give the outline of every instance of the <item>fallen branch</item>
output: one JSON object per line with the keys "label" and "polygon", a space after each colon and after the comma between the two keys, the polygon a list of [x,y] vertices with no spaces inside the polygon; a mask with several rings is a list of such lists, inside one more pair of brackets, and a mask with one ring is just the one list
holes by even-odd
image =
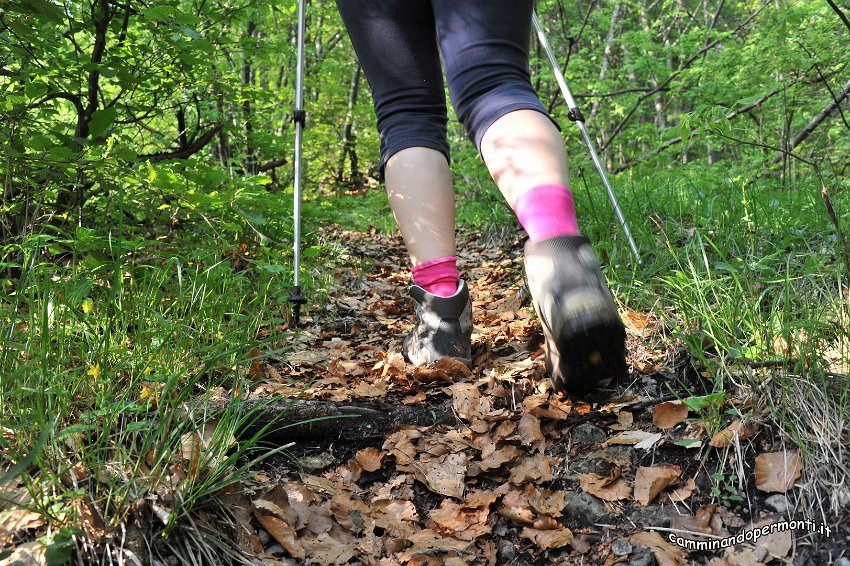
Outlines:
{"label": "fallen branch", "polygon": [[262,432],[263,439],[281,442],[293,440],[315,441],[355,440],[369,438],[382,438],[402,425],[427,426],[454,424],[456,419],[449,406],[397,406],[355,402],[339,403],[317,400],[285,400],[269,404],[257,401],[247,401],[239,408],[246,412],[256,412],[239,436],[249,437]]}
{"label": "fallen branch", "polygon": [[[596,421],[616,421],[618,417],[615,413],[598,411],[565,419],[563,423],[564,427],[572,427],[585,422]],[[681,399],[681,395],[669,394],[663,396],[627,405],[619,408],[618,412],[626,411],[627,412],[633,412],[657,405],[664,402]]]}

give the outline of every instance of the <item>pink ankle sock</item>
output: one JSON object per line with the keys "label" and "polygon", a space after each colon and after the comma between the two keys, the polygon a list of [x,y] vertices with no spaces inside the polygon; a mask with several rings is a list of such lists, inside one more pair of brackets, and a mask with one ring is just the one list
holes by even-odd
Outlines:
{"label": "pink ankle sock", "polygon": [[445,256],[414,266],[412,270],[412,277],[415,284],[423,288],[430,293],[442,297],[447,297],[453,295],[457,290],[459,279],[459,272],[456,266],[457,256]]}
{"label": "pink ankle sock", "polygon": [[568,188],[557,184],[548,184],[535,187],[520,196],[514,204],[514,210],[521,224],[528,234],[530,241],[535,242],[558,236],[579,234],[575,211],[573,196]]}

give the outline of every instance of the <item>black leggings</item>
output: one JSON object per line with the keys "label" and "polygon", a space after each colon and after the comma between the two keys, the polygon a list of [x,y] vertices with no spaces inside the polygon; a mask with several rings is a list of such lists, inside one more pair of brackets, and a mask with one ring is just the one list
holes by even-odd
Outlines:
{"label": "black leggings", "polygon": [[371,89],[381,141],[380,171],[382,176],[386,162],[395,153],[408,147],[427,147],[440,151],[450,160],[447,136],[447,114],[440,60],[442,54],[450,96],[456,113],[477,149],[486,130],[503,115],[519,109],[532,109],[549,116],[531,86],[528,65],[533,0],[337,0],[337,5]]}

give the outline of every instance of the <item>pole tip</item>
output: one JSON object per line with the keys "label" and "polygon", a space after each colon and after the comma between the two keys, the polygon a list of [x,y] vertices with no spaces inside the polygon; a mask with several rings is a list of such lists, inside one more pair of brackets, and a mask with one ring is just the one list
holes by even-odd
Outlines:
{"label": "pole tip", "polygon": [[295,326],[299,325],[300,317],[301,305],[307,304],[307,299],[303,295],[300,286],[294,286],[292,292],[287,301],[293,304],[293,318]]}

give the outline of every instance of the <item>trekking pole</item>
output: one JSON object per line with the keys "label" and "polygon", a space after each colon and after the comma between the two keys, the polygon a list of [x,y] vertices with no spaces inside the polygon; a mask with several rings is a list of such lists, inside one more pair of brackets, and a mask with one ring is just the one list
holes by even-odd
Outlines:
{"label": "trekking pole", "polygon": [[609,181],[603,165],[595,148],[595,144],[589,135],[585,126],[585,118],[577,106],[549,43],[543,31],[535,12],[532,12],[532,21],[539,40],[545,51],[553,69],[554,74],[567,103],[569,109],[568,118],[578,125],[584,142],[588,148],[593,162],[601,178],[632,253],[639,266],[643,265],[636,245]]}
{"label": "trekking pole", "polygon": [[294,206],[293,210],[294,224],[293,242],[294,250],[294,282],[292,292],[288,301],[293,304],[293,317],[296,327],[299,322],[301,305],[306,304],[307,300],[302,294],[300,283],[300,274],[301,204],[301,190],[302,132],[306,122],[306,114],[303,108],[304,39],[305,23],[304,0],[299,0],[298,7],[297,50],[296,77],[296,90],[295,107],[292,119],[295,125],[294,181]]}

